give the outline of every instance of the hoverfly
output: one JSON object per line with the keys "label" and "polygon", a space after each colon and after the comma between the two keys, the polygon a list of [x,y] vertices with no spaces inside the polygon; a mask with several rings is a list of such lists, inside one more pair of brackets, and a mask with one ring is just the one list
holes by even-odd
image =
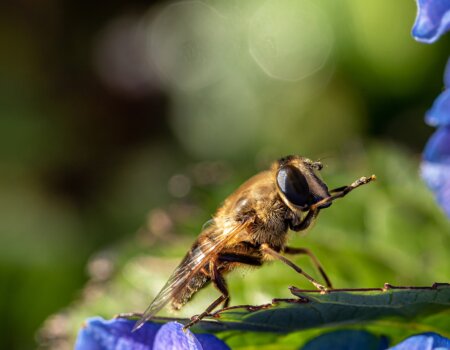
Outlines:
{"label": "hoverfly", "polygon": [[[318,173],[323,167],[321,163],[299,156],[287,156],[273,163],[270,169],[259,173],[248,180],[226,199],[214,216],[210,225],[204,228],[180,264],[175,270],[167,282],[136,324],[133,330],[138,329],[169,302],[176,311],[189,301],[197,291],[211,283],[222,293],[204,312],[191,318],[191,322],[186,325],[185,329],[200,321],[222,303],[224,308],[228,306],[230,298],[224,275],[242,265],[261,266],[264,262],[277,259],[283,262],[308,279],[318,290],[325,291],[332,288],[331,282],[317,259],[308,249],[286,246],[288,230],[299,231],[307,229],[322,210],[330,206],[335,199],[343,197],[354,189],[375,179],[374,174],[370,177],[362,177],[350,185],[328,190],[327,185],[319,178]],[[325,287],[282,254],[305,254],[309,256],[325,281]]]}

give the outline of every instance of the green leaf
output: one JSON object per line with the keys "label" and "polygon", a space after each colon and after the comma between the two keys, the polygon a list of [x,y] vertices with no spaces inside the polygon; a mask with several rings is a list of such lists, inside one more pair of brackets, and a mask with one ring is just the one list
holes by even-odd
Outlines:
{"label": "green leaf", "polygon": [[250,306],[232,307],[216,313],[214,317],[219,322],[209,323],[206,327],[210,330],[227,330],[234,329],[252,331],[262,331],[286,333],[316,327],[330,325],[345,325],[390,317],[402,317],[406,319],[411,319],[420,315],[426,315],[450,309],[450,284],[436,284],[431,287],[394,287],[387,285],[384,289],[360,290],[337,290],[324,294],[314,291],[302,291],[295,288],[291,288],[292,293],[299,299],[275,299],[273,303],[260,306]]}
{"label": "green leaf", "polygon": [[338,330],[365,330],[377,337],[388,337],[393,344],[412,334],[433,331],[448,337],[450,336],[450,284],[436,284],[431,287],[394,287],[386,284],[385,288],[366,290],[335,290],[325,294],[314,291],[302,291],[292,287],[291,291],[299,299],[276,299],[270,304],[258,306],[242,306],[229,308],[218,312],[207,322],[203,322],[194,330],[201,331],[215,332],[233,348],[250,349],[263,346],[264,350],[276,345],[280,349],[296,348],[321,334]]}

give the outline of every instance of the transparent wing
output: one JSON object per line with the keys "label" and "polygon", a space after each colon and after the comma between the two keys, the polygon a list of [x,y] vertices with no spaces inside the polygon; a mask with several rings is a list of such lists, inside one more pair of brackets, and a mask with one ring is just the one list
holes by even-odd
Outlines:
{"label": "transparent wing", "polygon": [[248,227],[251,222],[247,221],[241,224],[226,225],[222,232],[216,236],[214,236],[212,241],[208,240],[204,243],[196,247],[188,257],[177,267],[161,290],[146,310],[141,318],[135,325],[133,331],[139,329],[146,321],[150,319],[166,305],[171,299],[175,295],[183,289],[191,278],[208,262],[211,257],[224,247],[240,233]]}

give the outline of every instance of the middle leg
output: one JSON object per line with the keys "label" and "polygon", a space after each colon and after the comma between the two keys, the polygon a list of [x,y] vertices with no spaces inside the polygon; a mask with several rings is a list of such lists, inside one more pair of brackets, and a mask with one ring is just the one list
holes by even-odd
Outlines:
{"label": "middle leg", "polygon": [[325,282],[327,287],[331,289],[333,288],[330,280],[323,268],[320,262],[317,258],[309,249],[305,248],[285,247],[284,249],[284,253],[292,255],[301,254],[308,255],[308,256],[311,260],[321,275]]}
{"label": "middle leg", "polygon": [[326,292],[327,290],[328,289],[319,283],[311,276],[304,271],[298,266],[290,260],[271,248],[266,244],[262,244],[260,248],[262,252],[280,260],[292,268],[297,272],[301,274],[307,278],[309,282],[311,282],[318,290]]}

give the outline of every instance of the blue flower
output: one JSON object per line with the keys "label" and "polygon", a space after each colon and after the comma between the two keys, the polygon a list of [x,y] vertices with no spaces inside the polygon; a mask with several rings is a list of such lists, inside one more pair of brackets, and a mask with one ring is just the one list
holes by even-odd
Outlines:
{"label": "blue flower", "polygon": [[450,349],[450,340],[436,333],[430,333],[432,332],[415,335],[410,337],[393,347],[389,348],[389,350],[446,350]]}
{"label": "blue flower", "polygon": [[[429,187],[434,193],[438,202],[450,219],[450,60],[449,58],[444,76],[445,89],[438,97],[435,101],[431,109],[426,114],[425,119],[427,124],[438,127],[438,129],[429,140],[425,148],[421,170],[422,177]],[[412,35],[419,41],[429,43],[435,42],[441,35],[450,30],[450,0],[417,0],[418,14],[412,30]]]}
{"label": "blue flower", "polygon": [[450,0],[417,0],[418,14],[412,30],[412,34],[416,40],[427,43],[433,43],[442,35],[450,29]]}
{"label": "blue flower", "polygon": [[213,335],[209,334],[200,334],[194,335],[191,331],[183,332],[181,323],[171,322],[163,325],[149,322],[146,322],[138,331],[132,332],[131,331],[136,321],[120,318],[107,321],[99,317],[95,317],[87,320],[84,326],[79,332],[75,346],[75,350],[163,350],[207,350],[211,349],[226,350],[230,348],[227,345]]}
{"label": "blue flower", "polygon": [[422,177],[429,187],[434,193],[438,203],[443,209],[449,218],[450,216],[450,59],[447,64],[446,71],[444,75],[444,81],[446,89],[441,93],[435,101],[431,109],[427,113],[425,120],[429,125],[438,127],[438,129],[428,141],[423,154],[423,160],[421,166],[421,173]]}

